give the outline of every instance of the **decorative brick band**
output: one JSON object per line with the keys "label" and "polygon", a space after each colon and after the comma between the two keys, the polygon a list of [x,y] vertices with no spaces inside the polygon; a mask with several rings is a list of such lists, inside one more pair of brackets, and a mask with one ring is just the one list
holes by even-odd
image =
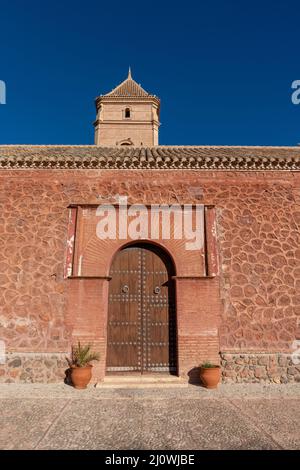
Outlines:
{"label": "decorative brick band", "polygon": [[68,367],[66,360],[66,358],[70,353],[8,353],[7,355],[5,364],[0,364],[0,382],[9,383],[15,383],[19,382],[28,383],[41,383],[62,382],[65,378],[65,371]]}
{"label": "decorative brick band", "polygon": [[300,365],[295,365],[293,362],[290,354],[280,353],[246,353],[234,354],[221,352],[222,377],[224,383],[243,382],[249,383],[270,382],[277,383],[300,382]]}

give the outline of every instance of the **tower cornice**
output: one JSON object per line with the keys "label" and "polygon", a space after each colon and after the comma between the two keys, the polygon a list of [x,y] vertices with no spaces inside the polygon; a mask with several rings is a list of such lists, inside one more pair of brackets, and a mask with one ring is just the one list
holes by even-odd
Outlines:
{"label": "tower cornice", "polygon": [[105,102],[105,103],[114,102],[124,103],[124,104],[133,102],[136,103],[142,103],[149,102],[157,105],[157,107],[160,107],[160,100],[157,96],[153,95],[149,95],[144,97],[138,96],[119,96],[117,97],[113,96],[101,95],[95,98],[96,107],[98,107],[98,104]]}

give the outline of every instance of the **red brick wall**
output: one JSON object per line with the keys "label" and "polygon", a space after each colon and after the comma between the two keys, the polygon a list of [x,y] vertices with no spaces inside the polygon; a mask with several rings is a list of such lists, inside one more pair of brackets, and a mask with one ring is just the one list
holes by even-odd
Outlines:
{"label": "red brick wall", "polygon": [[[107,295],[107,280],[64,280],[68,217],[68,205],[73,204],[98,204],[104,201],[111,201],[116,194],[128,195],[129,202],[154,203],[198,203],[217,206],[217,237],[221,267],[220,279],[177,280],[178,314],[178,338],[180,371],[186,372],[203,359],[216,359],[216,351],[290,351],[291,343],[299,333],[300,297],[300,246],[299,242],[300,206],[299,175],[295,173],[273,172],[253,173],[182,171],[44,170],[3,170],[0,174],[0,241],[0,338],[5,339],[8,351],[31,352],[64,352],[69,350],[71,342],[79,336],[93,339],[105,358],[106,337],[104,312]],[[88,313],[86,301],[79,300],[81,290],[92,306]],[[95,300],[94,293],[97,288],[102,294]],[[98,366],[99,374],[104,367],[103,363]]]}
{"label": "red brick wall", "polygon": [[198,367],[202,362],[211,361],[219,364],[219,342],[218,329],[220,321],[220,310],[219,287],[218,279],[188,279],[184,278],[177,281],[177,314],[179,374],[184,376],[187,372],[193,380],[198,371]]}

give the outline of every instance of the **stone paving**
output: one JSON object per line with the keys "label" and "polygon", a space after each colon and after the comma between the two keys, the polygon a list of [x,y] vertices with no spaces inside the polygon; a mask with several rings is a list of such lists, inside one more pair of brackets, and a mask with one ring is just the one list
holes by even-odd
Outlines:
{"label": "stone paving", "polygon": [[209,391],[201,387],[191,385],[187,388],[157,389],[101,389],[90,386],[87,390],[79,391],[63,384],[1,384],[0,389],[0,449],[105,449],[109,450],[128,449],[174,450],[181,449],[300,449],[300,384],[272,385],[249,384],[221,385],[218,390]]}

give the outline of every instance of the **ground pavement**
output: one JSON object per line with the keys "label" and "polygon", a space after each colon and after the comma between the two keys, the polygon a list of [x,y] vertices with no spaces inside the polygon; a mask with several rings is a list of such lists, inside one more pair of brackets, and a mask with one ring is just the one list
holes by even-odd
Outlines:
{"label": "ground pavement", "polygon": [[90,387],[86,390],[80,391],[63,384],[1,384],[0,389],[0,449],[149,449],[153,450],[198,449],[300,449],[300,384],[272,385],[249,384],[221,385],[218,390],[210,391],[198,386],[190,385],[186,388],[158,389],[105,389]]}

